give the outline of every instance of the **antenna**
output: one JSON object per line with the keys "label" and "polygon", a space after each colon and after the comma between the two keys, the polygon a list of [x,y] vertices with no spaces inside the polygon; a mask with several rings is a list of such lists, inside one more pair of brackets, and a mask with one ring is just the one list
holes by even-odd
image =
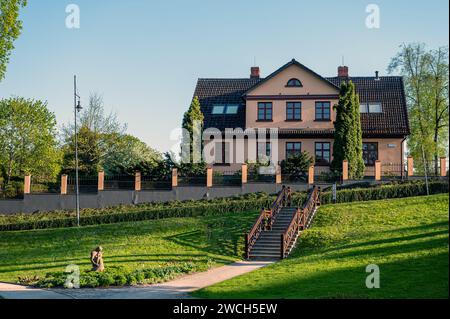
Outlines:
{"label": "antenna", "polygon": [[256,66],[256,56],[254,56],[253,66]]}
{"label": "antenna", "polygon": [[345,66],[344,54],[343,56],[342,54],[342,64],[340,65]]}

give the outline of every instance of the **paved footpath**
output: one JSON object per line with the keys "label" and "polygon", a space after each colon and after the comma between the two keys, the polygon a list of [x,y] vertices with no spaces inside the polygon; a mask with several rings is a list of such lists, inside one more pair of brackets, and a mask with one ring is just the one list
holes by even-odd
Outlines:
{"label": "paved footpath", "polygon": [[240,261],[231,264],[211,269],[205,272],[190,274],[171,281],[160,284],[118,288],[92,288],[70,289],[39,289],[4,283],[0,283],[0,296],[7,299],[171,299],[190,298],[188,293],[223,281],[252,271],[263,267],[275,261]]}

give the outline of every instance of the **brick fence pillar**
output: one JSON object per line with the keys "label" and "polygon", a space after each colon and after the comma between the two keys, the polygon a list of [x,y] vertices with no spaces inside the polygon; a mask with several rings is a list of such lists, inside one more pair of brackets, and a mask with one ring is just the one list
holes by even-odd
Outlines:
{"label": "brick fence pillar", "polygon": [[247,183],[247,179],[248,169],[247,164],[242,164],[241,169],[241,182],[242,184],[246,184]]}
{"label": "brick fence pillar", "polygon": [[343,160],[342,165],[342,177],[343,181],[349,180],[348,179],[348,162],[347,160]]}
{"label": "brick fence pillar", "polygon": [[281,168],[278,164],[276,167],[275,175],[276,174],[275,178],[276,184],[280,184],[282,183]]}
{"label": "brick fence pillar", "polygon": [[24,194],[30,194],[31,192],[31,175],[26,175],[24,178]]}
{"label": "brick fence pillar", "polygon": [[446,176],[447,172],[446,163],[446,159],[445,157],[441,157],[440,160],[440,176],[442,177]]}
{"label": "brick fence pillar", "polygon": [[178,185],[178,172],[177,168],[173,168],[172,171],[172,187],[177,187]]}
{"label": "brick fence pillar", "polygon": [[381,181],[381,161],[377,160],[375,162],[375,180],[379,181],[380,179]]}
{"label": "brick fence pillar", "polygon": [[409,176],[413,176],[413,157],[409,156],[407,158],[407,174],[408,178]]}
{"label": "brick fence pillar", "polygon": [[207,182],[206,180],[207,184],[206,186],[208,187],[212,187],[213,185],[213,171],[212,167],[208,167],[207,170]]}
{"label": "brick fence pillar", "polygon": [[308,184],[310,184],[310,185],[314,184],[314,165],[310,165],[308,171]]}
{"label": "brick fence pillar", "polygon": [[64,175],[61,175],[61,187],[60,191],[61,195],[66,195],[67,193],[67,186],[68,176],[66,174],[62,174]]}
{"label": "brick fence pillar", "polygon": [[98,191],[103,191],[104,189],[104,171],[100,171],[98,174]]}
{"label": "brick fence pillar", "polygon": [[135,174],[135,191],[140,191],[141,189],[141,174],[138,170]]}

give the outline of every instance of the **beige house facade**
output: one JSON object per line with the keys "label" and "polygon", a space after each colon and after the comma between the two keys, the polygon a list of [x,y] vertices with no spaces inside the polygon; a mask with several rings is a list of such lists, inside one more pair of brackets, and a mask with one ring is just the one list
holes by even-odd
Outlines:
{"label": "beige house facade", "polygon": [[401,77],[381,77],[377,74],[367,77],[350,77],[347,66],[339,66],[337,77],[325,78],[295,60],[292,60],[263,79],[258,67],[252,67],[250,77],[246,79],[199,79],[194,95],[199,98],[207,130],[212,129],[216,134],[204,134],[205,144],[213,143],[208,149],[209,162],[218,170],[238,170],[243,162],[254,162],[267,156],[276,164],[293,155],[307,151],[313,158],[316,166],[320,166],[326,170],[332,160],[333,148],[335,113],[333,107],[338,101],[340,84],[344,81],[354,81],[361,104],[360,112],[363,135],[363,155],[366,167],[366,175],[372,175],[374,162],[379,159],[383,165],[402,166],[404,162],[404,143],[409,131],[403,82]]}

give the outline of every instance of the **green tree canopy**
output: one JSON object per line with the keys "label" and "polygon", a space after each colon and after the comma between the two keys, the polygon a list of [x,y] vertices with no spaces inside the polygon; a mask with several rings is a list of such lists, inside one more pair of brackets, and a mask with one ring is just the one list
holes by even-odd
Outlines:
{"label": "green tree canopy", "polygon": [[27,2],[26,0],[0,0],[0,82],[5,77],[7,64],[8,64],[11,52],[14,48],[13,42],[19,37],[22,27],[22,22],[18,19],[19,13],[20,8],[25,6]]}
{"label": "green tree canopy", "polygon": [[331,165],[332,172],[342,172],[342,161],[347,160],[349,164],[349,178],[354,179],[358,179],[363,177],[365,168],[362,156],[362,132],[360,120],[360,110],[359,97],[356,93],[355,85],[351,81],[341,83],[338,105],[333,106],[336,111],[335,131],[333,149],[333,159]]}
{"label": "green tree canopy", "polygon": [[57,130],[55,116],[48,110],[46,102],[36,100],[20,98],[19,97],[0,100],[0,148],[2,151],[0,154],[0,170],[5,184],[9,183],[13,176],[22,176],[25,174],[31,174],[43,180],[51,180],[56,177],[60,170],[61,156],[57,143]]}
{"label": "green tree canopy", "polygon": [[428,50],[424,44],[413,43],[402,45],[398,54],[392,59],[388,69],[389,73],[398,73],[403,76],[407,102],[411,134],[408,139],[407,143],[410,155],[417,159],[414,166],[423,172],[424,162],[430,162],[434,159],[434,164],[432,168],[437,175],[438,171],[438,157],[448,155],[449,100],[449,80],[448,47],[441,47],[436,50]]}

